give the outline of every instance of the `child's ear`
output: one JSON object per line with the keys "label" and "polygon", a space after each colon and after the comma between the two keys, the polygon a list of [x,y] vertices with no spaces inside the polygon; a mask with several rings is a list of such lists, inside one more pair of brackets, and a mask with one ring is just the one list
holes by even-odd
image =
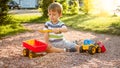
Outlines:
{"label": "child's ear", "polygon": [[62,13],[60,13],[60,17],[62,17]]}

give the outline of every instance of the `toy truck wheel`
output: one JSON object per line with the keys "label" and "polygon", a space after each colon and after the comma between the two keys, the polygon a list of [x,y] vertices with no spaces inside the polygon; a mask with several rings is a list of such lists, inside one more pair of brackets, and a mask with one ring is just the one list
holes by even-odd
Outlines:
{"label": "toy truck wheel", "polygon": [[29,58],[31,59],[35,57],[35,53],[31,51],[29,51]]}
{"label": "toy truck wheel", "polygon": [[92,54],[96,53],[96,48],[94,46],[90,46],[88,50],[88,53],[94,55]]}
{"label": "toy truck wheel", "polygon": [[24,57],[28,57],[29,53],[29,50],[27,49],[23,49],[23,55]]}
{"label": "toy truck wheel", "polygon": [[96,51],[97,53],[101,53],[101,48],[99,47],[97,47]]}
{"label": "toy truck wheel", "polygon": [[81,46],[79,51],[81,52],[79,53],[83,53],[84,52],[83,47],[84,46]]}

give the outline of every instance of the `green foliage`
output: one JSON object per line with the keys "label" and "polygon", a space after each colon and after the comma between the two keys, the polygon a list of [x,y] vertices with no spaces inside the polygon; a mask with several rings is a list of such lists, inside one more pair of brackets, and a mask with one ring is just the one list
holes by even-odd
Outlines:
{"label": "green foliage", "polygon": [[89,0],[83,0],[84,7],[83,5],[82,10],[86,13],[87,15],[90,9],[89,8]]}
{"label": "green foliage", "polygon": [[109,27],[110,33],[111,31],[113,35],[114,34],[120,35],[120,21],[115,21],[117,22],[112,23]]}
{"label": "green foliage", "polygon": [[7,2],[8,4],[9,0],[0,0],[0,38],[6,36],[6,35],[10,35],[21,32],[25,30],[18,21],[15,20],[11,17],[13,16],[8,15],[8,9]]}
{"label": "green foliage", "polygon": [[[78,30],[82,30],[91,31],[99,33],[106,33],[111,34],[120,35],[120,17],[96,17],[82,14],[74,15],[76,14],[73,14],[69,15],[62,15],[64,16],[60,19],[65,22],[66,25]],[[29,15],[23,14],[24,15],[20,14],[21,15],[17,14],[19,15],[14,15],[12,19],[14,19],[15,22],[17,20],[19,22],[32,22],[32,23],[34,22],[39,23],[43,23],[49,19],[44,18],[46,17],[41,17],[41,15],[33,15],[27,14]]]}
{"label": "green foliage", "polygon": [[58,1],[61,5],[62,3],[63,11],[62,13],[65,14],[68,12],[68,6],[69,6],[67,2],[67,0],[57,0],[57,3]]}
{"label": "green foliage", "polygon": [[5,4],[7,4],[9,0],[0,0],[0,25],[6,23],[7,23],[6,20],[8,17],[7,18],[8,9],[7,5]]}
{"label": "green foliage", "polygon": [[45,22],[49,19],[40,15],[42,14],[16,14],[11,16],[14,17],[12,19],[19,21],[17,22],[26,23],[38,23]]}
{"label": "green foliage", "polygon": [[70,13],[73,14],[78,14],[79,12],[79,4],[78,0],[72,0],[72,5],[70,7]]}
{"label": "green foliage", "polygon": [[[62,14],[63,13],[64,14],[68,14],[70,12],[72,14],[78,14],[79,12],[79,1],[77,0],[69,0],[73,3],[71,4],[73,5],[69,6],[69,1],[67,0],[55,0],[56,2],[60,2],[58,3],[62,4],[63,10]],[[55,1],[54,0],[48,0],[50,1],[46,0],[41,0],[40,2],[43,14],[42,16],[47,17],[49,16],[47,16],[48,12],[47,9],[50,4],[50,3],[54,2]],[[70,6],[70,10],[69,8]]]}
{"label": "green foliage", "polygon": [[83,15],[80,14],[78,15],[67,15],[66,17],[66,14],[63,18],[62,16],[62,19],[65,23],[66,25],[78,30],[92,31],[98,33],[105,33],[109,34],[120,35],[120,17],[96,17],[85,15],[81,14]]}
{"label": "green foliage", "polygon": [[0,38],[6,36],[7,35],[11,35],[15,34],[26,31],[24,27],[23,26],[22,27],[20,23],[16,23],[14,24],[10,24],[4,25],[0,25]]}
{"label": "green foliage", "polygon": [[48,17],[47,13],[48,15],[48,6],[53,2],[55,1],[53,0],[42,0],[42,5],[41,6],[43,13],[43,15],[42,16],[47,18]]}
{"label": "green foliage", "polygon": [[[120,17],[98,17],[92,16],[81,14],[76,15],[74,14],[70,14],[66,15],[62,15],[64,16],[60,19],[64,22],[65,22],[66,25],[72,28],[79,30],[91,31],[99,33],[104,33],[111,34],[120,35]],[[2,33],[8,34],[11,33],[10,34],[15,31],[18,33],[19,31],[20,30],[20,31],[24,29],[24,28],[19,25],[21,23],[18,22],[34,22],[40,23],[41,22],[43,23],[49,19],[44,18],[46,17],[41,17],[41,15],[37,16],[38,15],[27,15],[23,14],[25,15],[19,14],[21,15],[17,14],[19,15],[14,15],[12,19],[12,20],[17,22],[19,23],[18,25],[16,22],[15,26],[14,23],[12,27],[12,24],[8,25],[3,25],[7,27],[0,26],[0,30],[2,30]],[[16,29],[9,31],[11,30],[8,30],[9,32],[6,32],[8,28],[9,27],[11,29],[15,28]],[[1,34],[2,37],[4,34]],[[17,30],[18,28],[19,30]],[[31,17],[33,18],[30,18]]]}
{"label": "green foliage", "polygon": [[[10,16],[8,16],[10,17],[6,19],[7,21],[6,22],[8,21],[10,23],[0,25],[0,38],[5,36],[8,35],[12,35],[18,33],[26,31],[25,30],[25,29],[21,24],[21,23],[14,19]],[[7,19],[8,19],[9,20],[7,20]]]}

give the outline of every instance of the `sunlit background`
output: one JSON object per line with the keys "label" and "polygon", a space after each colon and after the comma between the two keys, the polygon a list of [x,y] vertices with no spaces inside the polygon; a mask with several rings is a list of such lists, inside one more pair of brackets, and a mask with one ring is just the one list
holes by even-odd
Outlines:
{"label": "sunlit background", "polygon": [[108,15],[114,15],[112,14],[116,13],[116,9],[118,9],[119,8],[120,10],[120,0],[93,0],[95,1],[91,1],[92,6],[92,10],[91,8],[89,12],[91,14],[95,14],[103,16]]}

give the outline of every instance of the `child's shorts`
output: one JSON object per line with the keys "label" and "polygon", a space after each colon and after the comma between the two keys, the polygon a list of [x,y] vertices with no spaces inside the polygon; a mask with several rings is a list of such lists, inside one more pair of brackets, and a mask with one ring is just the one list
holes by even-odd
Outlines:
{"label": "child's shorts", "polygon": [[76,45],[78,45],[74,43],[66,40],[61,40],[61,41],[49,42],[53,45],[52,46],[60,48],[75,48]]}

